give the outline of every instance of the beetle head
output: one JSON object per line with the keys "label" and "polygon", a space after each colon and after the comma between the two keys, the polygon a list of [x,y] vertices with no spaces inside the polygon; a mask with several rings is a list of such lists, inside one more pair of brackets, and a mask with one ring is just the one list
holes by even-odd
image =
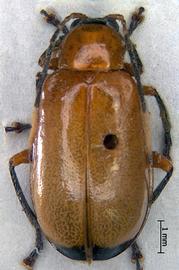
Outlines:
{"label": "beetle head", "polygon": [[99,24],[106,25],[110,27],[111,27],[118,32],[119,31],[119,27],[118,24],[115,19],[109,18],[88,18],[84,19],[77,19],[73,21],[70,27],[70,29],[72,29],[77,26],[85,24]]}

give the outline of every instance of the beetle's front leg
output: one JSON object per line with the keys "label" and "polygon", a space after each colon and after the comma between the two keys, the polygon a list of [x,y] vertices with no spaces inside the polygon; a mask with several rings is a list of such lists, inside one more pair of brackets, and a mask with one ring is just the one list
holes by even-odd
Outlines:
{"label": "beetle's front leg", "polygon": [[42,239],[41,230],[36,217],[34,213],[30,207],[24,195],[20,185],[15,171],[15,167],[21,164],[28,163],[30,162],[30,151],[27,149],[15,155],[10,159],[9,164],[9,168],[11,176],[12,181],[18,198],[25,213],[30,222],[35,229],[36,233],[36,243],[35,247],[32,251],[29,256],[24,259],[22,263],[28,269],[32,269],[33,266],[39,254],[39,253],[43,248],[43,244]]}
{"label": "beetle's front leg", "polygon": [[32,125],[31,127],[31,124],[22,123],[18,122],[14,122],[10,125],[12,126],[7,126],[5,127],[5,131],[6,133],[11,132],[21,133],[22,131],[26,130],[31,129]]}
{"label": "beetle's front leg", "polygon": [[143,259],[144,259],[142,254],[139,248],[139,247],[135,241],[131,246],[132,250],[132,262],[135,263],[136,263],[136,270],[143,270],[143,267],[141,265],[141,261],[143,261]]}
{"label": "beetle's front leg", "polygon": [[143,7],[140,7],[136,13],[135,11],[132,15],[132,16],[128,32],[130,36],[132,34],[139,24],[143,21],[144,17],[142,14],[145,10]]}
{"label": "beetle's front leg", "polygon": [[43,15],[47,23],[51,24],[58,28],[60,24],[60,20],[58,19],[54,13],[49,13],[45,10],[44,9],[40,11],[40,14]]}

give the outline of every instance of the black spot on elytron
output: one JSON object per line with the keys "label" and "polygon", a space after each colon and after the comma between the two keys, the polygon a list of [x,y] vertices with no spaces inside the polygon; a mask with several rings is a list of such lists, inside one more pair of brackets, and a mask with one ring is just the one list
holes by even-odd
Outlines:
{"label": "black spot on elytron", "polygon": [[115,149],[118,144],[118,139],[116,135],[114,134],[107,134],[104,139],[103,142],[104,145],[106,149],[111,149],[109,150]]}
{"label": "black spot on elytron", "polygon": [[[103,248],[96,246],[93,247],[93,253],[92,251],[93,256],[93,260],[107,260],[112,258],[118,255],[128,248],[134,240],[134,239],[127,241],[113,248]],[[86,260],[85,247],[75,247],[69,248],[60,246],[56,246],[56,249],[65,256],[74,260],[80,260],[84,261]]]}

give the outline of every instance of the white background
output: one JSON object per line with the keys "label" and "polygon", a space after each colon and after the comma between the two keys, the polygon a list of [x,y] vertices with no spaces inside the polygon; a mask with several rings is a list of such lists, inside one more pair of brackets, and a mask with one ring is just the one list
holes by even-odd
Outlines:
{"label": "white background", "polygon": [[[140,6],[144,6],[146,10],[144,23],[137,29],[132,38],[137,45],[138,51],[144,64],[145,71],[142,77],[143,83],[155,86],[161,95],[169,111],[172,125],[172,137],[173,141],[172,154],[175,169],[172,179],[165,190],[152,208],[146,225],[138,240],[145,258],[144,265],[144,270],[174,270],[179,268],[179,167],[179,91],[178,87],[179,83],[179,0],[150,0],[146,1],[128,0],[123,1],[117,0],[70,0],[46,1],[0,0],[0,107],[1,128],[0,133],[1,139],[0,156],[0,270],[20,270],[24,268],[19,263],[33,247],[35,237],[33,229],[22,211],[14,191],[8,171],[8,158],[27,147],[28,132],[19,135],[15,134],[4,134],[3,126],[15,120],[26,122],[31,122],[31,112],[35,97],[35,75],[40,69],[37,64],[37,59],[48,45],[48,41],[54,30],[53,26],[49,26],[44,22],[39,14],[39,9],[51,5],[62,18],[72,12],[82,12],[94,17],[98,17],[113,13],[121,13],[128,19],[131,12]],[[129,249],[117,257],[107,261],[95,262],[90,266],[80,262],[72,261],[59,253],[45,240],[44,249],[33,270],[90,270],[134,270],[136,266],[130,263],[131,250]],[[153,98],[148,98],[152,115],[153,149],[160,151],[162,144],[162,130],[158,110]],[[165,255],[156,254],[159,248],[159,231],[157,219],[165,219],[165,224],[168,228],[168,244]],[[17,171],[26,195],[29,199],[29,165],[22,165]],[[159,182],[164,173],[156,172],[155,183]]]}

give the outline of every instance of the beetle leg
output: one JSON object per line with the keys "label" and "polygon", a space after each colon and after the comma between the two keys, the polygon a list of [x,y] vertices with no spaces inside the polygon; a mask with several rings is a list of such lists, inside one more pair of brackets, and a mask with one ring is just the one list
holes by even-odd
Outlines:
{"label": "beetle leg", "polygon": [[159,168],[167,172],[171,172],[170,171],[172,168],[173,167],[172,164],[171,160],[165,156],[154,151],[153,154],[153,168]]}
{"label": "beetle leg", "polygon": [[133,43],[133,52],[135,56],[135,57],[138,67],[140,74],[144,73],[143,72],[143,65],[140,58],[136,49],[136,47]]}
{"label": "beetle leg", "polygon": [[143,270],[143,267],[142,267],[140,262],[144,260],[142,259],[144,259],[142,254],[139,248],[139,247],[135,241],[131,246],[132,250],[132,259],[131,259],[133,263],[136,263],[136,270]]}
{"label": "beetle leg", "polygon": [[[65,35],[61,36],[60,35],[59,39],[55,42],[54,49],[53,49],[51,58],[49,63],[49,67],[48,68],[53,70],[57,70],[58,68],[59,55],[60,51],[59,46],[60,48],[60,43],[61,43],[65,36]],[[38,64],[43,68],[45,64],[47,52],[47,50],[45,50],[42,55],[41,55],[39,59]],[[40,71],[38,74],[37,72],[37,79],[39,79],[40,75]],[[38,80],[35,81],[38,82]]]}
{"label": "beetle leg", "polygon": [[15,167],[21,164],[28,163],[29,163],[30,159],[30,155],[29,150],[25,150],[15,155],[10,159],[9,164],[9,168],[11,176],[12,181],[18,198],[25,213],[30,222],[35,229],[36,231],[36,245],[35,247],[28,257],[25,258],[22,263],[28,269],[32,269],[32,267],[36,260],[39,254],[39,253],[43,248],[43,244],[42,239],[41,230],[36,217],[34,213],[30,207],[24,195],[20,185],[15,171]]}
{"label": "beetle leg", "polygon": [[[45,10],[41,10],[40,14],[44,16],[47,23],[51,24],[62,31],[65,35],[69,32],[67,27],[65,26],[62,27],[60,20],[57,18],[55,14],[51,13],[49,13]],[[52,51],[52,55],[49,64],[48,68],[50,69],[54,69],[54,70],[58,68],[58,57],[55,57],[55,52],[59,53],[59,45],[61,42],[64,36],[60,36],[59,39],[54,42],[53,50]],[[42,67],[44,67],[47,57],[48,51],[48,47],[40,57],[39,60],[39,65]]]}
{"label": "beetle leg", "polygon": [[[66,26],[65,25],[65,21],[67,18],[61,23],[56,17],[54,14],[49,14],[44,10],[43,9],[40,13],[46,17],[47,22],[57,27],[57,29],[50,40],[50,44],[46,51],[44,52],[40,58],[40,63],[39,64],[43,66],[43,70],[37,74],[36,84],[36,88],[37,94],[35,102],[35,107],[38,107],[40,102],[42,87],[45,80],[48,74],[48,70],[49,68],[56,69],[57,67],[56,59],[54,58],[53,57],[53,52],[54,54],[56,48],[55,48],[57,44],[59,44],[62,40],[64,36],[60,37],[59,36],[61,30],[64,34],[65,35],[69,32]],[[42,60],[43,63],[41,63]]]}
{"label": "beetle leg", "polygon": [[130,25],[128,30],[123,24],[124,43],[125,41],[126,48],[129,54],[132,65],[133,71],[133,76],[134,76],[136,80],[137,86],[138,91],[142,107],[142,109],[145,113],[146,109],[146,105],[144,95],[144,91],[143,86],[141,82],[140,75],[143,69],[143,66],[136,49],[134,44],[131,42],[130,37],[130,36],[132,33],[141,22],[143,17],[140,15],[143,13],[144,9],[145,8],[141,7],[138,9],[138,13],[134,13],[132,17]]}
{"label": "beetle leg", "polygon": [[141,82],[140,74],[142,69],[142,64],[136,50],[135,46],[131,41],[127,32],[124,36],[125,44],[126,44],[126,48],[129,54],[133,69],[134,76],[136,80],[138,92],[140,99],[142,107],[143,112],[147,111],[146,110],[146,104],[144,96],[144,91],[143,86]]}
{"label": "beetle leg", "polygon": [[39,72],[36,81],[36,88],[37,94],[35,102],[35,107],[38,107],[39,105],[40,100],[41,96],[41,92],[43,84],[47,76],[47,73],[49,68],[56,69],[57,67],[57,62],[55,58],[53,58],[53,54],[55,51],[55,46],[62,41],[63,37],[63,36],[58,38],[61,29],[65,36],[69,31],[66,25],[65,25],[69,20],[77,18],[83,19],[85,18],[89,18],[85,15],[80,13],[73,13],[68,16],[64,19],[62,23],[58,20],[54,14],[48,14],[45,10],[41,10],[41,14],[45,16],[47,22],[57,27],[57,29],[53,35],[50,41],[50,44],[46,51],[44,52],[40,58],[40,63],[42,59],[42,64],[43,68],[42,72]]}
{"label": "beetle leg", "polygon": [[[133,32],[142,21],[143,21],[144,17],[142,14],[145,10],[143,7],[140,7],[137,12],[134,12],[131,19],[130,25],[128,31],[128,36],[132,36],[131,35]],[[133,47],[133,52],[135,59],[136,62],[140,73],[141,75],[143,72],[143,65],[136,49],[136,46],[133,44],[132,43]],[[131,66],[132,76],[135,76],[135,73],[133,69],[132,64]],[[130,71],[129,73],[131,74]]]}
{"label": "beetle leg", "polygon": [[132,15],[132,16],[128,32],[129,35],[131,35],[140,23],[143,21],[144,17],[142,14],[145,10],[143,7],[140,7],[136,13],[135,11]]}
{"label": "beetle leg", "polygon": [[31,129],[32,125],[31,127],[31,124],[26,124],[18,122],[14,122],[10,125],[12,126],[7,126],[5,127],[5,131],[6,133],[11,132],[21,133],[23,131],[29,129]]}
{"label": "beetle leg", "polygon": [[154,96],[158,104],[160,112],[160,116],[162,121],[164,132],[164,142],[165,142],[163,150],[163,155],[169,157],[171,145],[172,145],[171,135],[170,133],[171,127],[169,119],[169,114],[168,116],[167,110],[163,101],[155,88],[148,86],[144,86],[144,94],[147,95]]}
{"label": "beetle leg", "polygon": [[[56,57],[52,57],[52,59],[50,61],[49,65],[49,69],[55,70],[58,69],[58,58]],[[43,67],[46,59],[46,55],[47,51],[46,49],[40,57],[38,63],[41,67]],[[36,76],[36,86],[37,84],[41,74],[41,72],[38,72]],[[58,48],[58,50],[57,53],[59,50]],[[54,50],[53,53],[54,55]]]}
{"label": "beetle leg", "polygon": [[[60,36],[58,40],[55,42],[51,57],[48,68],[53,70],[58,69],[58,62],[59,46],[61,42],[66,35],[69,31],[66,25],[65,25],[69,20],[77,18],[80,19],[89,18],[85,15],[80,13],[73,13],[68,16],[64,19],[62,23],[56,18],[55,14],[51,13],[47,13],[47,11],[43,10],[41,10],[40,14],[44,15],[47,22],[57,27],[57,28],[61,28],[61,29],[64,34],[64,36]],[[43,67],[45,64],[45,63],[47,56],[47,48],[40,57],[39,60],[39,65]]]}
{"label": "beetle leg", "polygon": [[167,184],[173,172],[173,168],[172,163],[170,160],[170,159],[163,155],[156,152],[153,152],[153,168],[159,168],[167,172],[166,176],[163,179],[160,183],[155,189],[152,196],[151,201],[151,203],[155,203],[154,202],[159,196]]}
{"label": "beetle leg", "polygon": [[141,6],[138,11],[138,13],[133,14],[129,29],[128,30],[126,26],[125,28],[125,23],[123,24],[123,28],[124,40],[126,47],[127,51],[128,51],[132,66],[133,74],[136,80],[138,92],[140,99],[142,107],[142,109],[145,113],[146,109],[146,105],[144,95],[144,91],[143,86],[141,82],[140,75],[141,74],[143,70],[143,66],[135,46],[130,39],[130,36],[135,29],[142,20],[142,16],[141,15],[144,10],[143,6],[142,8]]}
{"label": "beetle leg", "polygon": [[159,168],[167,172],[167,174],[156,188],[153,193],[152,200],[151,198],[151,203],[153,203],[159,196],[168,182],[173,172],[173,168],[172,164],[170,160],[170,149],[172,144],[171,135],[170,133],[171,127],[168,113],[163,101],[155,88],[148,86],[144,86],[144,93],[145,95],[154,96],[158,104],[160,112],[160,116],[162,121],[164,132],[164,142],[163,155],[156,153],[158,152],[153,152],[153,167],[155,168]]}
{"label": "beetle leg", "polygon": [[[133,68],[131,64],[129,63],[124,63],[124,70],[130,74],[132,76],[134,76]],[[143,73],[143,66],[141,65],[140,75],[141,74]]]}
{"label": "beetle leg", "polygon": [[90,18],[86,15],[81,13],[71,13],[71,14],[64,18],[64,19],[61,24],[63,27],[64,27],[67,22],[73,19],[85,19]]}
{"label": "beetle leg", "polygon": [[66,17],[65,17],[63,21],[61,23],[59,19],[57,19],[56,15],[52,13],[48,13],[47,11],[43,10],[41,10],[40,14],[44,15],[45,19],[46,19],[47,23],[51,24],[58,28],[62,28],[61,29],[65,35],[66,34],[69,32],[69,31],[66,25],[65,24],[72,19],[84,19],[88,18],[85,14],[79,13],[72,13]]}
{"label": "beetle leg", "polygon": [[[141,60],[136,49],[136,47],[133,43],[133,55],[134,53],[136,63],[140,74],[144,73],[143,72],[143,65]],[[124,67],[131,76],[135,76],[135,72],[132,64],[128,63],[124,63]]]}
{"label": "beetle leg", "polygon": [[47,23],[51,24],[58,28],[60,24],[60,20],[58,19],[54,13],[49,13],[45,10],[43,8],[40,12],[41,15],[43,15]]}
{"label": "beetle leg", "polygon": [[108,18],[106,19],[110,18],[120,21],[122,23],[123,29],[124,34],[127,34],[129,38],[131,35],[140,23],[143,21],[144,17],[142,14],[145,10],[143,7],[140,7],[137,12],[136,10],[132,15],[132,16],[130,24],[129,29],[127,29],[126,24],[126,22],[123,16],[124,15],[118,14],[110,14],[102,18]]}
{"label": "beetle leg", "polygon": [[[108,15],[102,18],[103,19],[108,19],[106,20],[111,19],[116,20],[120,22],[122,26],[124,36],[127,35],[128,35],[128,31],[127,27],[126,22],[123,15],[119,14],[108,14]],[[120,32],[119,30],[118,33],[121,39],[124,40],[124,38]]]}

